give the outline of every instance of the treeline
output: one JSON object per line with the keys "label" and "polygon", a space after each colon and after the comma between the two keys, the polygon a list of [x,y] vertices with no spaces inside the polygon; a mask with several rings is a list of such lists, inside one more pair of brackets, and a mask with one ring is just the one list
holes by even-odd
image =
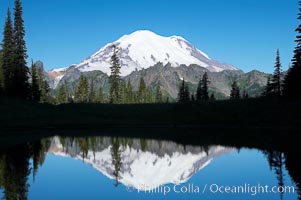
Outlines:
{"label": "treeline", "polygon": [[30,100],[38,102],[48,102],[50,95],[50,89],[48,84],[45,80],[43,73],[43,69],[37,68],[33,63],[31,68],[27,67],[27,52],[25,40],[24,41],[25,33],[24,22],[22,16],[22,5],[20,0],[15,0],[14,17],[14,22],[12,19],[10,9],[7,10],[7,17],[5,22],[2,45],[2,49],[0,52],[0,95],[4,95],[14,97]]}
{"label": "treeline", "polygon": [[56,104],[69,103],[104,103],[125,104],[148,103],[158,103],[169,102],[168,97],[164,99],[162,92],[160,82],[157,86],[155,92],[151,91],[146,85],[144,80],[141,76],[137,92],[134,90],[130,80],[127,81],[127,82],[121,79],[118,85],[118,91],[116,91],[113,97],[104,93],[104,89],[101,87],[95,87],[94,80],[88,81],[87,77],[81,74],[77,87],[73,93],[68,86],[67,82],[65,82],[59,87],[58,92],[55,99],[54,98]]}

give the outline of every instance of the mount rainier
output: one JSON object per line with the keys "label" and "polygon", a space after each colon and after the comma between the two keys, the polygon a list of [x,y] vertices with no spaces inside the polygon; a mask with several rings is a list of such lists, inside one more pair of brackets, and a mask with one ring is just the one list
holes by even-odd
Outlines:
{"label": "mount rainier", "polygon": [[[126,76],[134,71],[148,68],[160,62],[164,65],[170,63],[172,67],[177,67],[181,65],[187,65],[195,64],[205,68],[212,72],[219,72],[225,70],[238,70],[234,66],[221,63],[210,58],[203,52],[194,46],[185,39],[179,36],[164,37],[147,30],[139,30],[129,35],[125,35],[116,41],[108,44],[92,55],[74,67],[83,72],[98,70],[110,75],[110,60],[113,53],[113,45],[117,46],[119,50],[118,55],[120,59],[121,69],[121,76]],[[55,71],[62,71],[63,69],[52,70]]]}

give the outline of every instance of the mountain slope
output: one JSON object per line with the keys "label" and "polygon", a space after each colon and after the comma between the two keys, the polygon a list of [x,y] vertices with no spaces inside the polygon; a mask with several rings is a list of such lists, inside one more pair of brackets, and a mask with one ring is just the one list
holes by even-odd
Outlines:
{"label": "mountain slope", "polygon": [[177,67],[183,64],[185,65],[196,64],[205,68],[213,72],[217,72],[225,70],[237,70],[237,68],[227,64],[223,64],[211,59],[204,53],[196,48],[186,40],[179,36],[164,37],[147,30],[140,30],[142,31],[137,31],[129,35],[126,35],[114,42],[106,45],[97,52],[77,65],[76,68],[83,72],[90,71],[99,70],[110,75],[110,60],[113,53],[113,44],[119,48],[119,55],[121,66],[121,76],[125,76],[136,70],[145,69],[161,61],[164,65],[170,63],[172,67]]}

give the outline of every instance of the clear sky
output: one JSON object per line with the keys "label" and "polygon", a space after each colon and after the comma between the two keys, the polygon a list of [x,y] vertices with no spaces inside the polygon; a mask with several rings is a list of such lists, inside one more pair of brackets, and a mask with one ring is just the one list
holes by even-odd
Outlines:
{"label": "clear sky", "polygon": [[[245,71],[254,69],[272,73],[277,49],[279,47],[283,68],[286,69],[292,57],[295,44],[294,40],[296,35],[295,29],[299,23],[297,19],[298,9],[298,0],[111,0],[23,0],[23,6],[27,45],[29,58],[43,61],[46,69],[63,67],[78,63],[108,43],[116,40],[124,34],[129,34],[137,30],[146,29],[164,36],[178,35],[183,37],[214,59],[231,64]],[[3,26],[8,6],[13,9],[13,0],[0,0],[0,32],[3,33]],[[2,40],[2,33],[0,39]]]}

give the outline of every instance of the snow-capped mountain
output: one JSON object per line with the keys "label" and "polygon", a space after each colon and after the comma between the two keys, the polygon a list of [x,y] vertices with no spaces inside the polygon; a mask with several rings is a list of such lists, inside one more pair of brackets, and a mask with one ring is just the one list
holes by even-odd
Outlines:
{"label": "snow-capped mountain", "polygon": [[112,45],[116,45],[119,50],[119,55],[121,66],[121,76],[125,76],[136,70],[144,69],[154,65],[159,62],[164,64],[170,63],[173,67],[177,67],[183,64],[187,66],[191,64],[196,64],[213,72],[217,72],[225,70],[238,70],[235,67],[227,64],[223,64],[211,59],[204,53],[191,44],[185,39],[179,36],[164,37],[147,30],[140,30],[129,35],[125,35],[116,41],[108,44],[92,55],[77,65],[76,68],[83,72],[90,71],[99,70],[110,75],[110,60],[113,53],[113,49]]}
{"label": "snow-capped mountain", "polygon": [[[133,187],[140,190],[153,189],[165,184],[177,184],[186,182],[197,172],[208,165],[216,157],[226,153],[232,152],[234,148],[227,148],[220,146],[213,146],[208,148],[207,151],[199,147],[189,146],[184,147],[178,144],[171,142],[161,142],[153,140],[147,140],[146,144],[147,148],[144,152],[141,148],[141,144],[139,139],[133,139],[131,148],[129,145],[119,145],[120,157],[119,157],[121,165],[118,180],[119,182],[126,186]],[[76,159],[82,160],[106,176],[111,179],[116,179],[114,172],[116,173],[116,167],[113,165],[112,146],[110,142],[110,138],[104,138],[102,141],[104,145],[93,150],[89,149],[84,159],[83,154],[79,149],[80,149],[74,142],[68,146],[63,147],[58,138],[55,137],[48,152],[60,156],[70,156]]]}

